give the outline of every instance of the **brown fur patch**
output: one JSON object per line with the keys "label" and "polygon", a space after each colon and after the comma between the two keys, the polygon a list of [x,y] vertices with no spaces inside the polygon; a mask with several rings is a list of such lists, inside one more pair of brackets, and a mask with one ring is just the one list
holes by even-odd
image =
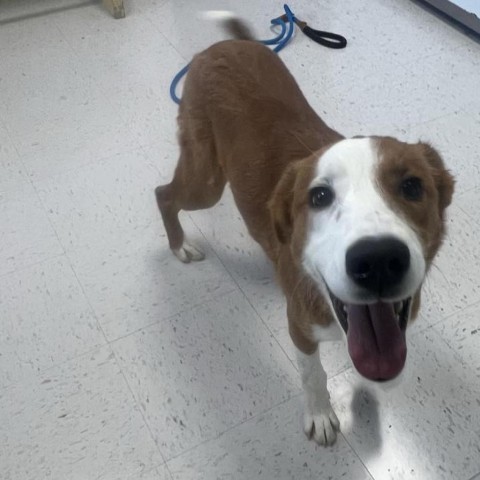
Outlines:
{"label": "brown fur patch", "polygon": [[317,153],[288,167],[276,188],[269,203],[272,221],[280,243],[276,261],[278,279],[287,297],[288,305],[287,309],[290,334],[295,345],[305,353],[313,353],[316,349],[316,344],[312,338],[311,325],[326,325],[334,320],[330,308],[315,284],[304,271],[301,264],[304,247],[306,240],[309,209],[308,201],[310,184],[313,178],[318,160],[324,149]]}
{"label": "brown fur patch", "polygon": [[[377,175],[379,185],[389,206],[403,217],[419,236],[424,247],[424,255],[429,265],[441,245],[445,231],[444,213],[446,207],[450,204],[453,192],[454,181],[449,172],[445,169],[443,161],[437,152],[430,146],[424,143],[412,144],[403,143],[395,139],[386,137],[376,139],[380,160]],[[409,177],[417,177],[422,181],[423,193],[421,199],[413,201],[407,199],[402,195],[401,186],[402,182]]]}

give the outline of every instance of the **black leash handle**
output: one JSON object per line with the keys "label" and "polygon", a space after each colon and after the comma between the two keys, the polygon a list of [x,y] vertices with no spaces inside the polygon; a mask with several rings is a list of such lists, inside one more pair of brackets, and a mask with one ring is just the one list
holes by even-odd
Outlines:
{"label": "black leash handle", "polygon": [[[300,27],[303,33],[308,37],[317,43],[326,47],[334,49],[342,49],[347,46],[347,42],[346,38],[338,34],[333,33],[314,29],[308,26],[306,22],[302,22],[298,21],[297,23]],[[304,24],[306,26],[300,26],[300,23]]]}
{"label": "black leash handle", "polygon": [[[337,49],[344,49],[347,45],[347,39],[341,35],[326,31],[316,30],[308,26],[307,22],[302,21],[295,17],[294,16],[294,21],[304,34],[308,37],[315,42],[328,48]],[[286,14],[279,18],[283,19],[281,20],[288,21]]]}

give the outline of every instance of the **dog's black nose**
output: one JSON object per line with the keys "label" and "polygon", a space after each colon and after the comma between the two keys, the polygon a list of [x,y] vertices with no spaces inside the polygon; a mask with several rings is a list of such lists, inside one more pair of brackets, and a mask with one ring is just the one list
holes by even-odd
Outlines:
{"label": "dog's black nose", "polygon": [[404,243],[397,239],[392,237],[364,237],[356,242],[347,250],[346,257],[346,269],[349,276],[356,284],[372,292],[380,294],[391,289],[401,282],[409,268],[410,264],[410,253],[408,248]]}

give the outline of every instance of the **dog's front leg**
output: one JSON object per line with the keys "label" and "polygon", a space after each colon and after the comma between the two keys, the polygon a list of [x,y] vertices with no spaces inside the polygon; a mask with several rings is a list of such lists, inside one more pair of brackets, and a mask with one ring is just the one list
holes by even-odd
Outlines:
{"label": "dog's front leg", "polygon": [[313,437],[318,444],[325,445],[332,445],[335,441],[340,424],[338,419],[330,404],[330,397],[327,387],[327,375],[321,364],[318,349],[312,354],[308,355],[297,349],[297,361],[301,375],[302,383],[305,394],[304,430],[309,439]]}

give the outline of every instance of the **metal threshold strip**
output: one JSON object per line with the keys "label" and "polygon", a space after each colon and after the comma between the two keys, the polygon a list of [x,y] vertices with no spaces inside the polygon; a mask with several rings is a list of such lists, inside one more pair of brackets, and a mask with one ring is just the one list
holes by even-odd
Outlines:
{"label": "metal threshold strip", "polygon": [[480,1],[476,0],[422,0],[422,2],[432,6],[437,10],[446,15],[465,27],[479,35],[480,35]]}

